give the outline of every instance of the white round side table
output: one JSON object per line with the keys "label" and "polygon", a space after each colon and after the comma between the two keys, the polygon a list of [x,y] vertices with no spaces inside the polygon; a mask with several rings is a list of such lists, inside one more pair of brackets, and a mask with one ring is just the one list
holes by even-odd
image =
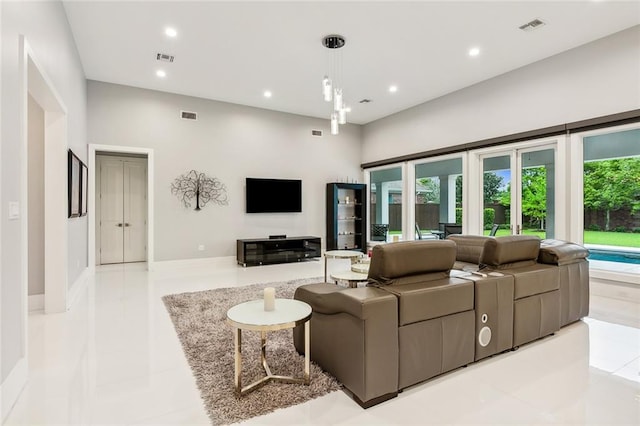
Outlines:
{"label": "white round side table", "polygon": [[[288,299],[275,299],[275,309],[271,311],[264,311],[264,301],[260,299],[242,303],[234,306],[227,311],[227,323],[234,327],[235,367],[234,381],[236,393],[241,396],[258,388],[271,381],[290,383],[296,383],[308,385],[310,381],[310,321],[312,310],[307,303],[298,300]],[[304,375],[300,378],[272,374],[266,360],[266,335],[268,331],[274,331],[295,327],[304,324],[305,348]],[[242,360],[241,352],[242,340],[242,330],[260,331],[261,335],[261,361],[267,375],[260,380],[243,387],[241,382]]]}
{"label": "white round side table", "polygon": [[327,282],[327,263],[328,259],[350,259],[352,264],[356,263],[360,259],[365,255],[361,251],[349,250],[331,250],[324,253],[324,262],[325,260],[324,269],[324,281]]}

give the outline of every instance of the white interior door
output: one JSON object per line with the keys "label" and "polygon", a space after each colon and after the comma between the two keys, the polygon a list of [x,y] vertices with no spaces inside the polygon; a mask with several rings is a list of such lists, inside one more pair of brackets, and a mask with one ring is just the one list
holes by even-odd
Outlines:
{"label": "white interior door", "polygon": [[146,261],[147,257],[146,251],[147,223],[147,206],[146,202],[147,194],[147,168],[146,159],[104,156],[99,159],[100,178],[99,189],[99,208],[100,212],[99,231],[99,264],[105,264]]}
{"label": "white interior door", "polygon": [[124,225],[123,229],[124,233],[124,262],[137,262],[146,260],[146,192],[147,172],[145,163],[125,161],[123,165],[124,179]]}
{"label": "white interior door", "polygon": [[123,213],[124,209],[123,184],[124,184],[123,165],[122,161],[115,159],[102,159],[100,163],[100,264],[121,263],[124,261],[123,251],[124,233]]}

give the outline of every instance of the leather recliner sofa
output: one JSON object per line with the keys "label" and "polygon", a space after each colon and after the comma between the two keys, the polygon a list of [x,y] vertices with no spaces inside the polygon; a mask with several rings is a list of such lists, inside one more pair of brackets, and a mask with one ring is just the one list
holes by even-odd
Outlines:
{"label": "leather recliner sofa", "polygon": [[541,281],[539,284],[529,286],[529,290],[521,289],[515,299],[551,291],[551,277],[543,278],[544,272],[535,273],[553,266],[557,275],[559,293],[560,313],[559,326],[562,327],[588,315],[589,307],[589,270],[587,258],[589,253],[585,247],[566,241],[550,239],[541,240],[537,237],[523,235],[517,236],[491,237],[468,235],[452,235],[447,238],[456,242],[457,252],[454,269],[477,271],[481,269],[485,273],[498,270],[507,273],[524,276],[525,269],[518,269],[528,265],[528,271],[533,273],[533,277]]}
{"label": "leather recliner sofa", "polygon": [[[583,283],[567,286],[568,303],[563,297],[561,279],[582,277],[585,249],[569,243],[546,244],[553,249],[545,252],[544,260],[554,264],[540,264],[540,239],[518,236],[492,238],[480,237],[454,242],[457,238],[443,241],[416,241],[377,245],[373,250],[367,287],[350,289],[324,283],[305,285],[296,290],[294,298],[310,303],[313,310],[311,321],[311,359],[338,379],[360,405],[366,408],[393,397],[404,388],[552,333],[561,327],[561,311],[566,304],[570,318],[586,314]],[[450,272],[456,262],[458,267],[482,269],[484,276]],[[294,343],[300,354],[304,351],[302,328],[295,328]],[[588,296],[588,274],[585,288]]]}
{"label": "leather recliner sofa", "polygon": [[[296,290],[294,298],[309,303],[313,310],[311,321],[311,359],[335,377],[351,392],[358,403],[366,408],[393,397],[402,389],[435,376],[473,362],[475,325],[474,310],[474,290],[472,281],[450,277],[449,272],[455,261],[456,247],[454,242],[429,240],[386,244],[374,247],[369,272],[369,287],[349,289],[326,283],[305,285]],[[302,330],[298,327],[294,332],[294,343],[301,354],[304,350]]]}

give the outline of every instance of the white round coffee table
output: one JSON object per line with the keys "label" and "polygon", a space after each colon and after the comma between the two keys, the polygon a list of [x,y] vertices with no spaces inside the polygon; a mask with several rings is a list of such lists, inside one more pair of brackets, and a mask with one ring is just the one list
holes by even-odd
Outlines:
{"label": "white round coffee table", "polygon": [[331,250],[324,253],[324,262],[325,260],[324,269],[324,281],[327,282],[327,263],[328,259],[350,259],[352,264],[356,263],[360,259],[365,255],[361,251],[349,250]]}
{"label": "white round coffee table", "polygon": [[[234,327],[235,365],[234,383],[237,395],[243,395],[271,381],[275,381],[287,383],[296,383],[308,385],[310,381],[310,320],[312,311],[311,307],[305,302],[289,299],[275,299],[275,309],[271,311],[264,311],[264,301],[260,299],[242,303],[234,306],[227,311],[227,323]],[[305,348],[304,375],[300,378],[272,374],[266,360],[266,332],[291,328],[304,324]],[[256,382],[243,387],[241,382],[242,360],[241,352],[242,340],[242,330],[260,331],[261,335],[261,361],[267,375]]]}

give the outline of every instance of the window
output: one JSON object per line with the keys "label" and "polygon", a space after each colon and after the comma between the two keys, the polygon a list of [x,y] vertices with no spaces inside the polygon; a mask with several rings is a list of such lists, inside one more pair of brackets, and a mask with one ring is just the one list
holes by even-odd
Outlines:
{"label": "window", "polygon": [[462,186],[463,182],[462,171],[462,158],[449,159],[418,164],[415,165],[415,215],[416,239],[431,239],[444,237],[444,232],[451,228],[445,228],[445,224],[451,224],[462,225]]}
{"label": "window", "polygon": [[629,272],[640,270],[640,129],[625,130],[585,137],[583,145],[583,190],[584,218],[583,241],[590,249],[592,266],[598,269],[602,269]]}
{"label": "window", "polygon": [[395,167],[372,171],[370,173],[369,195],[370,209],[370,219],[371,229],[370,240],[376,241],[398,241],[402,239],[403,193],[402,166]]}

